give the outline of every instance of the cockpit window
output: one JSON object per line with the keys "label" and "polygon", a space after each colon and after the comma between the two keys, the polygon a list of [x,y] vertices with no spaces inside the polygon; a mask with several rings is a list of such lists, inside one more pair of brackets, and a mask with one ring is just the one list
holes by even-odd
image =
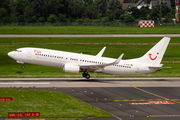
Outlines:
{"label": "cockpit window", "polygon": [[22,52],[22,50],[14,50],[17,52]]}

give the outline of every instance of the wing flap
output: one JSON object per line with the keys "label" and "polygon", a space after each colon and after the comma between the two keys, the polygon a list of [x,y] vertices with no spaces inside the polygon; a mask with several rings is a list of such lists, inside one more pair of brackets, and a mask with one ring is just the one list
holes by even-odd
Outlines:
{"label": "wing flap", "polygon": [[93,64],[89,65],[79,65],[81,69],[86,69],[86,70],[90,69],[92,71],[93,69],[93,71],[101,69],[104,69],[104,67],[117,64],[120,62],[124,54],[121,54],[118,59],[111,63],[105,64],[95,64],[91,65]]}

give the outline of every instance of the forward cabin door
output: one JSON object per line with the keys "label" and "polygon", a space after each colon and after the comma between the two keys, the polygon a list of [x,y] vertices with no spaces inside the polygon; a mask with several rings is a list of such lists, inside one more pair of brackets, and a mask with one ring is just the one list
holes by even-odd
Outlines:
{"label": "forward cabin door", "polygon": [[27,50],[27,57],[30,58],[31,58],[31,50]]}

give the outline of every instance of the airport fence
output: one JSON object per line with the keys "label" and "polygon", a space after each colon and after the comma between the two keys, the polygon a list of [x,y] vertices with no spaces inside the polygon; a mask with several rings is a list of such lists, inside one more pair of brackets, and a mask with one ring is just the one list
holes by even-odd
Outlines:
{"label": "airport fence", "polygon": [[[57,22],[59,23],[52,23],[47,22],[43,23],[0,23],[0,26],[118,26],[122,27],[127,26],[139,27],[139,24],[137,23],[131,23],[115,22],[108,22],[104,23],[106,22],[96,23],[79,23],[75,22],[67,23],[63,23]],[[158,26],[180,26],[180,23],[175,23],[177,24],[171,23],[164,23],[158,24],[160,23],[155,23],[155,27]]]}

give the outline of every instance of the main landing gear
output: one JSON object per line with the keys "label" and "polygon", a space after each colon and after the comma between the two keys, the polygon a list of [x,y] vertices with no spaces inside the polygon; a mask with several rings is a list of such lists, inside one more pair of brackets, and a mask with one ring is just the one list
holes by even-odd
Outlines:
{"label": "main landing gear", "polygon": [[89,75],[87,71],[87,73],[85,72],[81,75],[87,79],[91,78],[90,77],[90,75]]}

